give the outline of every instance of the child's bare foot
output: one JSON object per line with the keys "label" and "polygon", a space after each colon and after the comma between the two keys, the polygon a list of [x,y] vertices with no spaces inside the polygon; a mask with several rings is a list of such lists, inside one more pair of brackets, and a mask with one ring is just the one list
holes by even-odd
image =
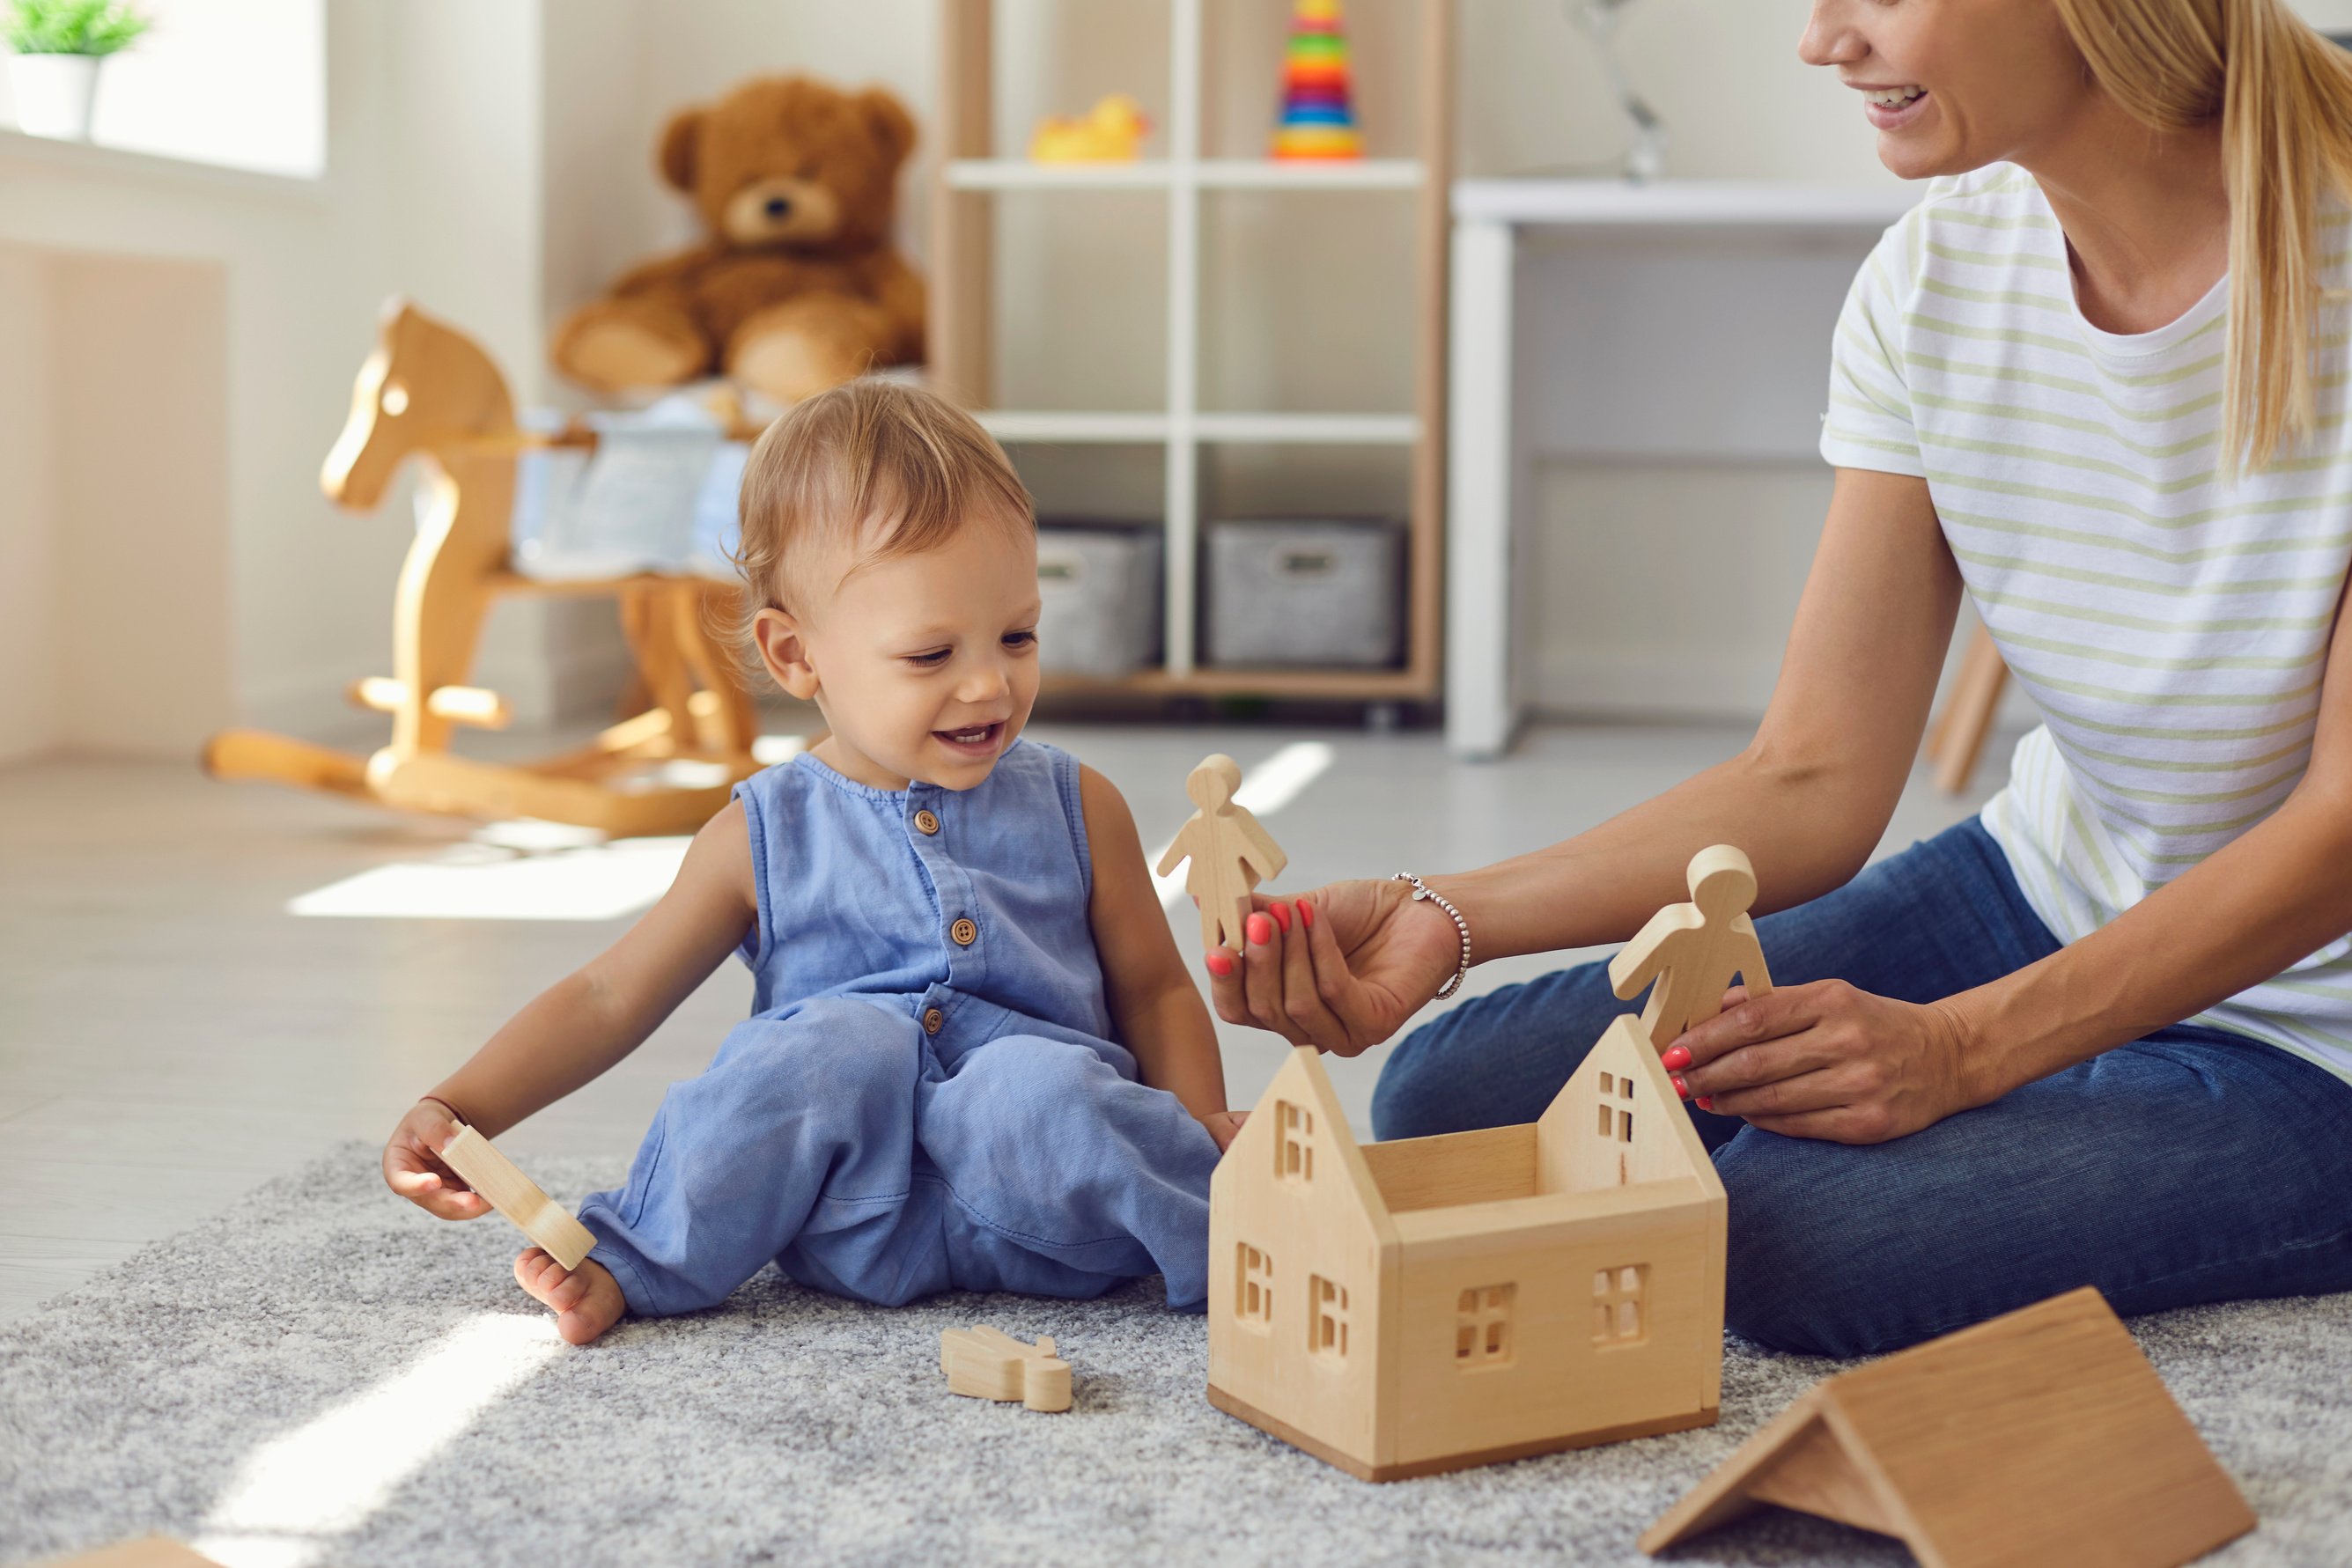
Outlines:
{"label": "child's bare foot", "polygon": [[614,1278],[593,1260],[583,1260],[578,1270],[567,1271],[543,1249],[532,1247],[519,1254],[514,1265],[515,1278],[525,1291],[555,1312],[560,1337],[575,1345],[590,1343],[625,1314],[625,1300]]}

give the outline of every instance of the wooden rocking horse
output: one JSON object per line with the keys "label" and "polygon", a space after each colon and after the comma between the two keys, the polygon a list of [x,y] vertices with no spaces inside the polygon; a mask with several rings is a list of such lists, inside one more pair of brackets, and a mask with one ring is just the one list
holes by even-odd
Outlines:
{"label": "wooden rocking horse", "polygon": [[[376,347],[357,374],[351,416],[321,470],[325,495],[352,511],[373,509],[403,460],[418,455],[429,494],[395,590],[394,674],[356,681],[348,692],[354,704],[393,716],[391,743],[365,758],[267,732],[229,729],[207,741],[204,766],[215,778],[266,779],[377,800],[395,808],[491,819],[530,817],[595,828],[615,836],[690,833],[727,803],[732,783],[756,771],[754,706],[706,628],[706,613],[733,602],[733,586],[698,578],[639,574],[590,580],[541,581],[514,572],[509,556],[518,456],[533,446],[593,444],[594,434],[578,428],[547,437],[520,431],[504,379],[488,353],[462,333],[395,298],[383,311]],[[455,726],[504,728],[511,711],[499,693],[467,684],[488,606],[504,594],[614,594],[648,707],[576,750],[527,764],[499,764],[459,757],[448,747]],[[724,774],[717,782],[662,783],[656,770],[674,759],[717,765]]]}

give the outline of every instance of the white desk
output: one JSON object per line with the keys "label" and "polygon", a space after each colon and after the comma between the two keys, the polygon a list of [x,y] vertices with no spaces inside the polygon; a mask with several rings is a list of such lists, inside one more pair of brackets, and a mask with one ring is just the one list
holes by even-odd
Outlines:
{"label": "white desk", "polygon": [[1831,329],[1853,272],[1880,235],[1917,196],[1908,186],[1809,187],[1757,183],[1664,182],[1642,187],[1613,182],[1505,179],[1457,182],[1453,195],[1445,689],[1447,745],[1456,756],[1489,758],[1507,751],[1526,706],[1524,643],[1536,617],[1526,565],[1529,465],[1536,455],[1706,461],[1800,457],[1814,449],[1825,393]]}

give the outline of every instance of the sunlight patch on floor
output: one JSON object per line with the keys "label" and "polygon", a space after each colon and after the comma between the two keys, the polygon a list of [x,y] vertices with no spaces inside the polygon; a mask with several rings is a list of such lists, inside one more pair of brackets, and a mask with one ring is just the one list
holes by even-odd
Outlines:
{"label": "sunlight patch on floor", "polygon": [[[1286,806],[1331,767],[1335,753],[1327,742],[1308,741],[1288,744],[1246,772],[1234,797],[1234,803],[1261,818],[1272,816]],[[1188,865],[1180,865],[1171,874],[1153,878],[1163,908],[1171,908],[1187,897]],[[1156,867],[1170,846],[1165,841],[1150,853],[1150,863]]]}
{"label": "sunlight patch on floor", "polygon": [[534,1373],[562,1347],[551,1318],[541,1314],[488,1313],[458,1325],[411,1367],[249,1454],[192,1544],[227,1568],[304,1568],[323,1560],[335,1539],[359,1527],[484,1410]]}
{"label": "sunlight patch on floor", "polygon": [[625,917],[650,905],[670,886],[691,841],[686,836],[606,841],[592,831],[538,821],[489,824],[469,841],[427,860],[379,865],[293,899],[286,908],[295,915],[334,917],[555,921],[600,921]]}

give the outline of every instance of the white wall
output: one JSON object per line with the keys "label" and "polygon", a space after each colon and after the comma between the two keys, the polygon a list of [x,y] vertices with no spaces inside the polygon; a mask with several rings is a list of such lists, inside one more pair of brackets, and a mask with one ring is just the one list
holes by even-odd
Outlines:
{"label": "white wall", "polygon": [[54,615],[48,586],[52,581],[56,507],[49,377],[50,354],[47,258],[28,249],[0,244],[0,765],[45,748],[53,742],[58,704]]}

